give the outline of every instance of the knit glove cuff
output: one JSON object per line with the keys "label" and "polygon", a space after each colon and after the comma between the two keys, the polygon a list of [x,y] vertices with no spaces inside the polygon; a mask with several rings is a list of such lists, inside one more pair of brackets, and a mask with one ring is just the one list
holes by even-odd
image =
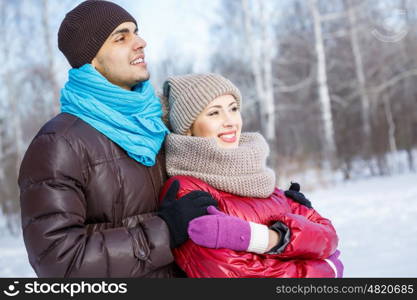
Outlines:
{"label": "knit glove cuff", "polygon": [[249,245],[246,251],[261,254],[265,253],[268,248],[269,240],[269,230],[267,226],[251,222],[249,222],[251,232]]}

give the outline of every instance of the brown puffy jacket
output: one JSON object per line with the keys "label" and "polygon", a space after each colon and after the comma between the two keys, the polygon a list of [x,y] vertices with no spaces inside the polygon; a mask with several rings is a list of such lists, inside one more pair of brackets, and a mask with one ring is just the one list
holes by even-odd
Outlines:
{"label": "brown puffy jacket", "polygon": [[163,153],[158,154],[156,166],[146,167],[129,157],[125,151],[85,122],[73,115],[62,113],[47,123],[34,138],[26,153],[21,166],[19,177],[23,235],[30,262],[38,276],[43,277],[170,277],[175,276],[172,253],[169,247],[169,233],[166,223],[154,214],[158,207],[158,194],[166,178]]}

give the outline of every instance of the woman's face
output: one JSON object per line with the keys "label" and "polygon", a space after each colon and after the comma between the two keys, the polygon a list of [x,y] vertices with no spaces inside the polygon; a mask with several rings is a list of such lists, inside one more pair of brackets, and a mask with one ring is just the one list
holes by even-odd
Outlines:
{"label": "woman's face", "polygon": [[220,148],[234,148],[238,147],[240,136],[241,135],[242,121],[241,115],[235,98],[231,95],[223,95],[214,99],[197,118],[190,129],[186,134],[199,137],[214,137]]}

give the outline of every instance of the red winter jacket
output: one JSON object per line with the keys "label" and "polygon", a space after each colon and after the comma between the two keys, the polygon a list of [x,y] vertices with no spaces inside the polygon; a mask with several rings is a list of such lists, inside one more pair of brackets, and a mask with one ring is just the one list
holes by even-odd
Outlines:
{"label": "red winter jacket", "polygon": [[327,262],[323,260],[335,251],[338,243],[338,238],[334,228],[329,220],[322,217],[313,209],[308,208],[286,197],[282,191],[277,188],[271,196],[265,199],[257,198],[242,197],[218,190],[196,178],[188,176],[173,176],[166,182],[161,192],[161,200],[173,180],[179,180],[180,188],[177,195],[177,199],[194,190],[201,190],[210,193],[218,202],[220,210],[228,214],[245,220],[270,226],[277,221],[284,223],[290,230],[290,240],[284,251],[279,254],[258,254],[247,252],[240,252],[227,249],[214,249],[202,247],[189,240],[174,251],[175,261],[186,273],[190,277],[204,278],[213,277],[221,278],[230,277],[240,278],[245,277],[288,277],[293,278],[334,277],[334,272]]}

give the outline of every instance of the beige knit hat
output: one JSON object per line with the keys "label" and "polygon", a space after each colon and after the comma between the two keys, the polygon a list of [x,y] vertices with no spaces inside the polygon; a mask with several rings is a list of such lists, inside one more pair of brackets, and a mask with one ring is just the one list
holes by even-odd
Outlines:
{"label": "beige knit hat", "polygon": [[220,96],[229,94],[235,97],[239,109],[241,105],[241,94],[237,87],[230,81],[222,76],[217,74],[208,73],[206,74],[192,74],[170,77],[163,83],[163,95],[168,99],[169,117],[169,121],[173,132],[184,135],[194,122],[197,117],[206,107],[211,101]]}

